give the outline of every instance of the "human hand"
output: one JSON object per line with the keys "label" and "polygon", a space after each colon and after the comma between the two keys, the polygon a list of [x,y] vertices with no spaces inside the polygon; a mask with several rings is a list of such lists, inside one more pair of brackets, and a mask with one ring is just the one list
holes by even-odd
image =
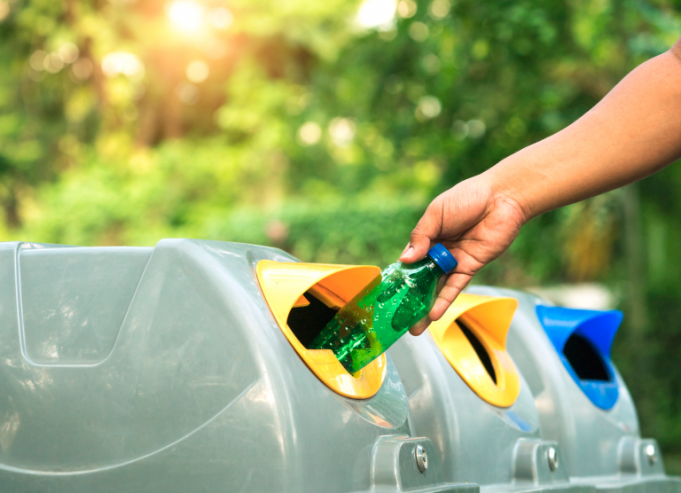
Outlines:
{"label": "human hand", "polygon": [[510,245],[517,236],[521,227],[529,217],[518,201],[510,197],[494,191],[487,181],[485,175],[479,175],[456,185],[433,200],[411,234],[410,241],[400,257],[400,261],[409,264],[424,258],[431,246],[439,242],[449,249],[458,262],[458,266],[448,278],[428,316],[409,330],[414,335],[420,335],[432,321],[438,320],[469,282],[473,275],[485,265],[500,256]]}

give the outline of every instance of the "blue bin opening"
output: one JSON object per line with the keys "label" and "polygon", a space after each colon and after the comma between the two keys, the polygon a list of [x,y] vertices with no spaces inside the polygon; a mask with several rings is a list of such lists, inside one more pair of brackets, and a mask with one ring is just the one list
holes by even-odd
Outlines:
{"label": "blue bin opening", "polygon": [[538,305],[536,309],[537,316],[570,376],[594,405],[605,410],[611,409],[618,400],[619,390],[610,356],[612,343],[623,318],[623,313],[617,310],[601,311],[576,309]]}

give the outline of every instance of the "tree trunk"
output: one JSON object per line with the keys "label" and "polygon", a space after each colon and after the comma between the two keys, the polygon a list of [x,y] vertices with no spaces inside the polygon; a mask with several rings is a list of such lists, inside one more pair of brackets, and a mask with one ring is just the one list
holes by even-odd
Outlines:
{"label": "tree trunk", "polygon": [[645,253],[643,246],[643,233],[641,225],[641,218],[639,192],[638,183],[625,186],[623,195],[624,207],[625,250],[627,267],[627,291],[626,295],[627,303],[628,326],[630,331],[630,339],[635,343],[641,343],[649,329],[649,321],[646,297]]}

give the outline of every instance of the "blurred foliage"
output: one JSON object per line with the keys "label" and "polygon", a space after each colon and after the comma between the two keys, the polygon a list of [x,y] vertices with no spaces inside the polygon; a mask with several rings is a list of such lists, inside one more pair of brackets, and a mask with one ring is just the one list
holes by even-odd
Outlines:
{"label": "blurred foliage", "polygon": [[[584,113],[637,64],[666,50],[681,35],[681,3],[677,0],[529,0],[480,2],[473,0],[400,0],[395,17],[371,29],[357,24],[358,1],[350,0],[201,0],[149,1],[119,0],[0,0],[0,238],[84,245],[152,245],[164,237],[180,236],[278,245],[306,261],[388,264],[398,255],[430,199],[459,181],[483,171],[513,152],[563,128]],[[561,282],[600,281],[619,294],[624,312],[639,311],[646,321],[626,327],[617,342],[615,357],[638,403],[644,434],[656,437],[669,453],[681,454],[681,368],[674,360],[681,343],[681,232],[675,226],[681,213],[681,169],[676,165],[644,181],[639,188],[615,192],[539,217],[528,224],[508,253],[481,272],[478,281],[518,287]]]}

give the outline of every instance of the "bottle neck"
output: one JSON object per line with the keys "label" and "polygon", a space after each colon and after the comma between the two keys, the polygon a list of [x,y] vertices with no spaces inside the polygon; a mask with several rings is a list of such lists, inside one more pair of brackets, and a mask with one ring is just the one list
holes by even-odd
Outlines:
{"label": "bottle neck", "polygon": [[429,263],[433,266],[433,270],[436,274],[438,278],[439,278],[445,275],[444,271],[439,265],[430,255],[426,255],[426,258]]}

